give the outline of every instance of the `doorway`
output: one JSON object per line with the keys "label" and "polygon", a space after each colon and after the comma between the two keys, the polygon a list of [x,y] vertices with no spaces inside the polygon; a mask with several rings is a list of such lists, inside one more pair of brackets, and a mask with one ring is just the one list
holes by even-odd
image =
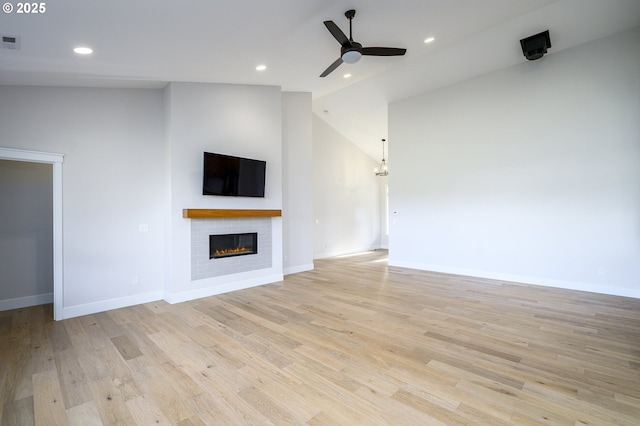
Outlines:
{"label": "doorway", "polygon": [[63,155],[59,154],[21,150],[6,148],[0,148],[0,159],[4,160],[19,161],[31,163],[42,163],[52,165],[51,169],[52,177],[52,216],[53,238],[53,297],[54,319],[59,320],[64,319],[63,310],[63,264],[62,241],[62,171]]}

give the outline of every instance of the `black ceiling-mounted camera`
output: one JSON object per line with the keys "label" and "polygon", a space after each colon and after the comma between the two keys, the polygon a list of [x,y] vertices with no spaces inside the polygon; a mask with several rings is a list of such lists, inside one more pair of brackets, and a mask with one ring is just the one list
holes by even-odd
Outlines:
{"label": "black ceiling-mounted camera", "polygon": [[541,58],[547,51],[551,46],[549,31],[548,30],[541,33],[520,40],[520,42],[524,56],[529,60],[536,60]]}

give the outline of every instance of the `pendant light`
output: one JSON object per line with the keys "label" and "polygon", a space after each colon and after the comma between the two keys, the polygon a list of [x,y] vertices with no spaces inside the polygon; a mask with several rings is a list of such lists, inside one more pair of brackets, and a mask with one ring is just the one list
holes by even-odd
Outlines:
{"label": "pendant light", "polygon": [[382,138],[382,160],[379,167],[377,168],[375,172],[376,176],[388,176],[388,167],[386,163],[385,158],[384,144],[386,140]]}

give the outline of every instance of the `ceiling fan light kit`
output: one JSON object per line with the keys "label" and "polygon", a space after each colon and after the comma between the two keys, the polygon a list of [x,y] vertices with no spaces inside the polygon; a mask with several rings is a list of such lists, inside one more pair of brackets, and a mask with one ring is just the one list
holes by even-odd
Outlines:
{"label": "ceiling fan light kit", "polygon": [[347,50],[342,53],[341,58],[343,62],[351,64],[359,61],[362,55],[360,51],[353,49],[355,50]]}
{"label": "ceiling fan light kit", "polygon": [[358,62],[362,56],[401,56],[406,53],[406,49],[401,48],[379,47],[364,47],[359,43],[354,41],[352,35],[352,20],[357,12],[354,10],[349,10],[345,12],[345,16],[349,21],[349,39],[333,21],[324,21],[324,24],[329,31],[341,45],[340,57],[329,66],[319,77],[325,77],[328,75],[344,62],[350,64]]}

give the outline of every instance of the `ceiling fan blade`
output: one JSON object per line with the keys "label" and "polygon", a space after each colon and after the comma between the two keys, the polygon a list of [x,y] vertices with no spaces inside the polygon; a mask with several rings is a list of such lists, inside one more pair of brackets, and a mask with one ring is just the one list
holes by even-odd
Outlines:
{"label": "ceiling fan blade", "polygon": [[401,48],[379,47],[363,47],[362,50],[362,55],[377,56],[401,56],[406,53],[406,49]]}
{"label": "ceiling fan blade", "polygon": [[340,57],[327,68],[320,76],[321,77],[325,77],[331,73],[333,71],[340,65],[344,62],[343,61],[341,57]]}
{"label": "ceiling fan blade", "polygon": [[334,37],[341,45],[351,45],[350,41],[338,26],[332,21],[324,21],[324,24],[329,31]]}

